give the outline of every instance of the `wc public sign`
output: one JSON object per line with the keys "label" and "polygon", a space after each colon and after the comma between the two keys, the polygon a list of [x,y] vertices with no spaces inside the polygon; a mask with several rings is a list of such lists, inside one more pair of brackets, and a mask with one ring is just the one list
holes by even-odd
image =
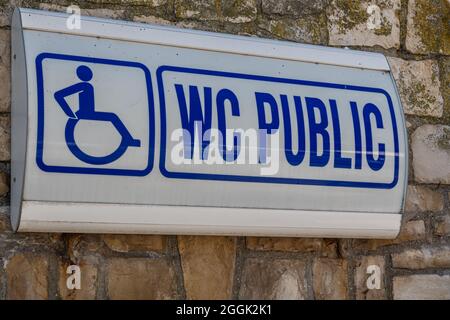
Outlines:
{"label": "wc public sign", "polygon": [[12,216],[13,229],[22,231],[272,235],[276,236],[395,237],[399,230],[407,176],[407,146],[402,108],[386,58],[379,54],[242,37],[86,17],[81,18],[80,28],[66,28],[67,15],[19,8],[13,15],[12,36]]}

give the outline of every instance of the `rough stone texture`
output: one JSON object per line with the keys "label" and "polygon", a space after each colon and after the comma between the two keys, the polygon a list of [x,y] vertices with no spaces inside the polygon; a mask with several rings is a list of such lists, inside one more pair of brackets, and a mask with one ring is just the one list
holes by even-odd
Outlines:
{"label": "rough stone texture", "polygon": [[81,289],[67,289],[67,278],[71,275],[66,273],[67,267],[71,264],[66,261],[64,262],[60,262],[59,271],[59,294],[61,299],[68,300],[92,300],[96,298],[97,289],[98,285],[98,269],[97,264],[98,262],[93,259],[84,259],[77,264],[80,268],[81,274]]}
{"label": "rough stone texture", "polygon": [[7,260],[6,264],[7,282],[7,299],[17,300],[26,299],[37,300],[48,299],[48,264],[47,259],[43,256],[26,253],[22,254],[20,253]]}
{"label": "rough stone texture", "polygon": [[8,216],[3,212],[4,208],[5,207],[1,207],[0,210],[0,233],[6,233],[9,228],[9,216]]}
{"label": "rough stone texture", "polygon": [[373,46],[377,45],[386,48],[400,48],[400,25],[399,18],[400,0],[380,0],[370,1],[348,0],[332,0],[328,12],[329,22],[328,27],[330,40],[329,41],[330,45],[359,46]]}
{"label": "rough stone texture", "polygon": [[92,235],[70,235],[67,241],[67,250],[70,260],[77,263],[85,256],[89,256],[97,254],[101,254],[103,251],[103,243],[100,236],[96,235]]}
{"label": "rough stone texture", "polygon": [[158,299],[173,299],[178,297],[176,289],[175,274],[172,264],[163,259],[126,258],[115,258],[108,261],[107,272],[108,276],[107,281],[107,289],[109,298],[114,299],[133,299],[137,300]]}
{"label": "rough stone texture", "polygon": [[[356,299],[361,300],[379,300],[386,299],[387,295],[386,293],[385,272],[385,261],[383,256],[365,256],[358,259],[356,263],[355,281],[356,289]],[[367,281],[371,273],[367,273],[367,268],[372,265],[378,266],[380,269],[380,289],[369,289],[367,286]]]}
{"label": "rough stone texture", "polygon": [[236,242],[235,238],[229,237],[210,237],[188,236],[178,236],[178,242],[179,250],[181,257],[186,295],[187,299],[231,299],[236,251]]}
{"label": "rough stone texture", "polygon": [[450,216],[446,215],[448,216],[440,217],[437,219],[437,223],[435,227],[434,233],[439,236],[449,236],[450,234]]}
{"label": "rough stone texture", "polygon": [[347,276],[348,268],[346,260],[322,258],[315,260],[313,266],[313,287],[315,299],[323,300],[347,299],[348,285]]}
{"label": "rough stone texture", "polygon": [[421,186],[415,186],[409,185],[408,187],[405,208],[405,212],[414,212],[418,211],[421,212],[428,211],[435,212],[442,211],[444,207],[444,199],[442,194],[431,189],[427,187]]}
{"label": "rough stone texture", "polygon": [[9,161],[10,159],[10,117],[5,115],[0,115],[0,161]]}
{"label": "rough stone texture", "polygon": [[262,0],[262,12],[266,14],[278,17],[279,15],[296,17],[303,16],[308,16],[322,12],[326,8],[327,0],[286,0],[282,1],[278,0]]}
{"label": "rough stone texture", "polygon": [[413,220],[411,221],[405,221],[402,226],[399,234],[397,238],[397,242],[399,243],[409,241],[417,240],[421,240],[425,239],[426,235],[426,233],[425,224],[423,220]]}
{"label": "rough stone texture", "polygon": [[0,27],[6,27],[10,25],[11,18],[13,10],[15,6],[20,6],[20,0],[2,0],[4,1],[0,1]]}
{"label": "rough stone texture", "polygon": [[6,173],[2,172],[0,172],[0,197],[5,196],[9,191],[9,177]]}
{"label": "rough stone texture", "polygon": [[257,12],[257,1],[255,0],[207,0],[195,1],[175,0],[175,13],[178,18],[185,19],[212,20],[216,20],[225,21],[233,23],[247,23],[255,20]]}
{"label": "rough stone texture", "polygon": [[442,95],[444,99],[444,117],[443,121],[440,122],[444,124],[449,124],[450,122],[450,56],[445,56],[447,57],[443,57],[439,60],[440,64],[441,85]]}
{"label": "rough stone texture", "polygon": [[239,295],[239,299],[279,299],[302,300],[307,298],[306,265],[304,261],[297,260],[275,259],[277,260],[255,259],[246,259],[243,269],[241,284]]}
{"label": "rough stone texture", "polygon": [[[218,25],[220,25],[223,23],[212,21],[207,21],[187,20],[183,20],[181,21],[177,21],[175,25],[175,26],[186,29],[191,29],[205,31],[210,31],[214,32],[218,30],[223,33],[225,31],[221,29],[218,29]],[[240,32],[233,28],[230,30],[227,29],[228,32],[233,33],[238,33]],[[233,26],[235,26],[231,24],[226,24],[226,26]],[[238,25],[238,29],[239,31],[239,27]]]}
{"label": "rough stone texture", "polygon": [[397,300],[419,300],[450,299],[450,275],[433,275],[418,275],[394,277],[393,282],[393,297]]}
{"label": "rough stone texture", "polygon": [[397,238],[391,240],[389,239],[368,239],[354,240],[353,245],[354,249],[358,250],[369,251],[373,251],[385,246],[394,245],[409,241],[422,240],[426,238],[426,233],[425,224],[423,220],[413,220],[409,221],[404,221],[401,226],[400,232]]}
{"label": "rough stone texture", "polygon": [[245,23],[253,21],[256,19],[257,9],[257,0],[236,0],[232,1],[228,0],[221,0],[221,7],[224,20],[229,22],[236,23]]}
{"label": "rough stone texture", "polygon": [[407,24],[406,43],[406,47],[408,51],[419,54],[438,53],[450,55],[450,34],[448,31],[448,24],[450,12],[450,4],[445,0],[408,0]]}
{"label": "rough stone texture", "polygon": [[450,126],[438,125],[424,125],[415,130],[412,136],[413,168],[415,181],[422,183],[435,183],[450,184]]}
{"label": "rough stone texture", "polygon": [[413,61],[409,61],[398,58],[388,57],[389,62],[399,91],[404,111],[407,114],[422,116],[426,116],[441,117],[443,113],[443,106],[444,102],[440,90],[439,68],[437,62],[433,60]]}
{"label": "rough stone texture", "polygon": [[322,255],[328,257],[337,257],[337,245],[336,241],[328,239],[304,238],[295,238],[273,237],[248,237],[246,241],[247,248],[251,250],[276,251],[301,252],[318,252]]}
{"label": "rough stone texture", "polygon": [[10,30],[0,30],[0,79],[2,79],[2,83],[0,87],[0,112],[4,112],[9,111],[10,107],[10,54]]}
{"label": "rough stone texture", "polygon": [[166,5],[168,5],[170,0],[107,0],[109,1],[101,0],[90,0],[88,1],[97,4],[102,4],[106,2],[112,4],[119,4],[124,3],[125,5],[134,6],[144,6],[156,7]]}
{"label": "rough stone texture", "polygon": [[12,253],[31,252],[35,250],[43,251],[43,255],[50,255],[54,252],[60,252],[63,250],[64,244],[62,240],[61,234],[53,233],[13,233],[10,222],[10,206],[4,206],[0,206],[0,257],[9,257]]}
{"label": "rough stone texture", "polygon": [[314,19],[302,18],[278,20],[262,19],[258,22],[259,34],[263,36],[267,36],[285,40],[307,43],[318,44],[326,44],[327,36],[324,26],[326,26],[326,17],[323,15],[319,15]]}
{"label": "rough stone texture", "polygon": [[442,247],[426,247],[418,249],[410,249],[400,253],[396,253],[392,254],[392,263],[395,268],[414,269],[437,268],[450,268],[450,246],[444,246]]}
{"label": "rough stone texture", "polygon": [[[116,19],[123,18],[124,10],[117,10],[101,8],[89,9],[83,9],[85,8],[81,9],[81,15],[92,16],[103,18],[107,18]],[[38,7],[43,10],[55,11],[66,12],[67,8],[67,6],[63,6],[55,4],[41,3]]]}
{"label": "rough stone texture", "polygon": [[4,8],[1,8],[0,11],[0,27],[4,27],[9,25],[9,15]]}
{"label": "rough stone texture", "polygon": [[220,15],[218,11],[219,8],[216,5],[215,1],[211,0],[205,0],[192,2],[184,0],[175,0],[175,13],[177,18],[186,19],[214,20],[218,20]]}
{"label": "rough stone texture", "polygon": [[172,22],[158,17],[153,16],[139,15],[141,16],[136,16],[132,19],[136,22],[151,24],[165,25],[169,25],[173,24]]}
{"label": "rough stone texture", "polygon": [[166,237],[157,235],[104,235],[103,239],[107,246],[112,250],[118,252],[143,251],[156,251],[160,252],[166,249]]}

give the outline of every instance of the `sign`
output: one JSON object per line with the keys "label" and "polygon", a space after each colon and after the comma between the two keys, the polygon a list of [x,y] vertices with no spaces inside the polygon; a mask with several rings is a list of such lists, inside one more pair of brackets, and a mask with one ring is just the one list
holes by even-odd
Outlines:
{"label": "sign", "polygon": [[[95,174],[145,176],[152,170],[153,164],[154,136],[154,109],[150,73],[146,66],[135,62],[83,57],[51,53],[41,53],[36,59],[38,121],[37,126],[37,164],[42,171],[49,172],[84,174]],[[123,79],[133,79],[133,85],[126,85]],[[61,79],[61,73],[65,74],[63,83]],[[67,146],[54,148],[55,144]]]}
{"label": "sign", "polygon": [[65,14],[18,8],[14,14],[12,30],[13,71],[12,142],[12,224],[17,231],[25,231],[270,235],[280,236],[361,237],[391,238],[399,232],[407,175],[407,146],[402,108],[386,58],[380,54],[291,43],[86,17],[81,18],[81,28],[67,28]]}

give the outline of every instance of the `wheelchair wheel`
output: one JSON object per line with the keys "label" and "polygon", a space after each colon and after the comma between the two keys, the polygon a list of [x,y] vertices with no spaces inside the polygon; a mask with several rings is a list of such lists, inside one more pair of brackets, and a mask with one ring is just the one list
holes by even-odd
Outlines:
{"label": "wheelchair wheel", "polygon": [[86,163],[94,165],[102,165],[110,163],[116,160],[122,156],[126,151],[129,146],[122,135],[121,142],[117,149],[113,152],[108,155],[104,156],[92,156],[82,151],[78,146],[75,141],[74,134],[75,128],[77,124],[80,119],[70,118],[67,122],[65,128],[65,137],[67,145],[72,154],[80,160]]}

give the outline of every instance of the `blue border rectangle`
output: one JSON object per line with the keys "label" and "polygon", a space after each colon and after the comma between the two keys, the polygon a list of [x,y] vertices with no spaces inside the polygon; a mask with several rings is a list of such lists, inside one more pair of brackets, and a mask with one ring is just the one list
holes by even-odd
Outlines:
{"label": "blue border rectangle", "polygon": [[[37,133],[37,146],[36,161],[39,168],[44,171],[49,172],[84,174],[114,175],[127,176],[144,176],[152,172],[154,159],[155,129],[154,101],[150,71],[143,63],[107,59],[88,57],[60,54],[44,52],[38,55],[35,61],[36,65],[38,110]],[[44,87],[43,68],[42,63],[44,59],[51,59],[83,62],[99,64],[106,64],[114,66],[120,66],[138,68],[144,71],[147,90],[149,113],[149,150],[147,167],[143,170],[125,169],[103,168],[73,167],[46,165],[43,160],[44,136]]]}
{"label": "blue border rectangle", "polygon": [[[157,78],[160,101],[161,125],[160,171],[165,177],[183,179],[208,180],[229,181],[263,183],[291,184],[344,187],[368,188],[383,189],[389,189],[394,188],[398,181],[399,165],[399,147],[397,126],[394,108],[390,96],[384,89],[349,85],[281,78],[217,71],[171,66],[160,66],[157,70]],[[166,112],[163,80],[161,75],[166,71],[223,77],[251,80],[291,84],[347,90],[380,93],[386,97],[389,107],[393,128],[394,147],[395,151],[394,170],[394,176],[392,182],[388,183],[327,180],[274,177],[232,175],[178,172],[170,172],[165,167],[166,145]]]}

